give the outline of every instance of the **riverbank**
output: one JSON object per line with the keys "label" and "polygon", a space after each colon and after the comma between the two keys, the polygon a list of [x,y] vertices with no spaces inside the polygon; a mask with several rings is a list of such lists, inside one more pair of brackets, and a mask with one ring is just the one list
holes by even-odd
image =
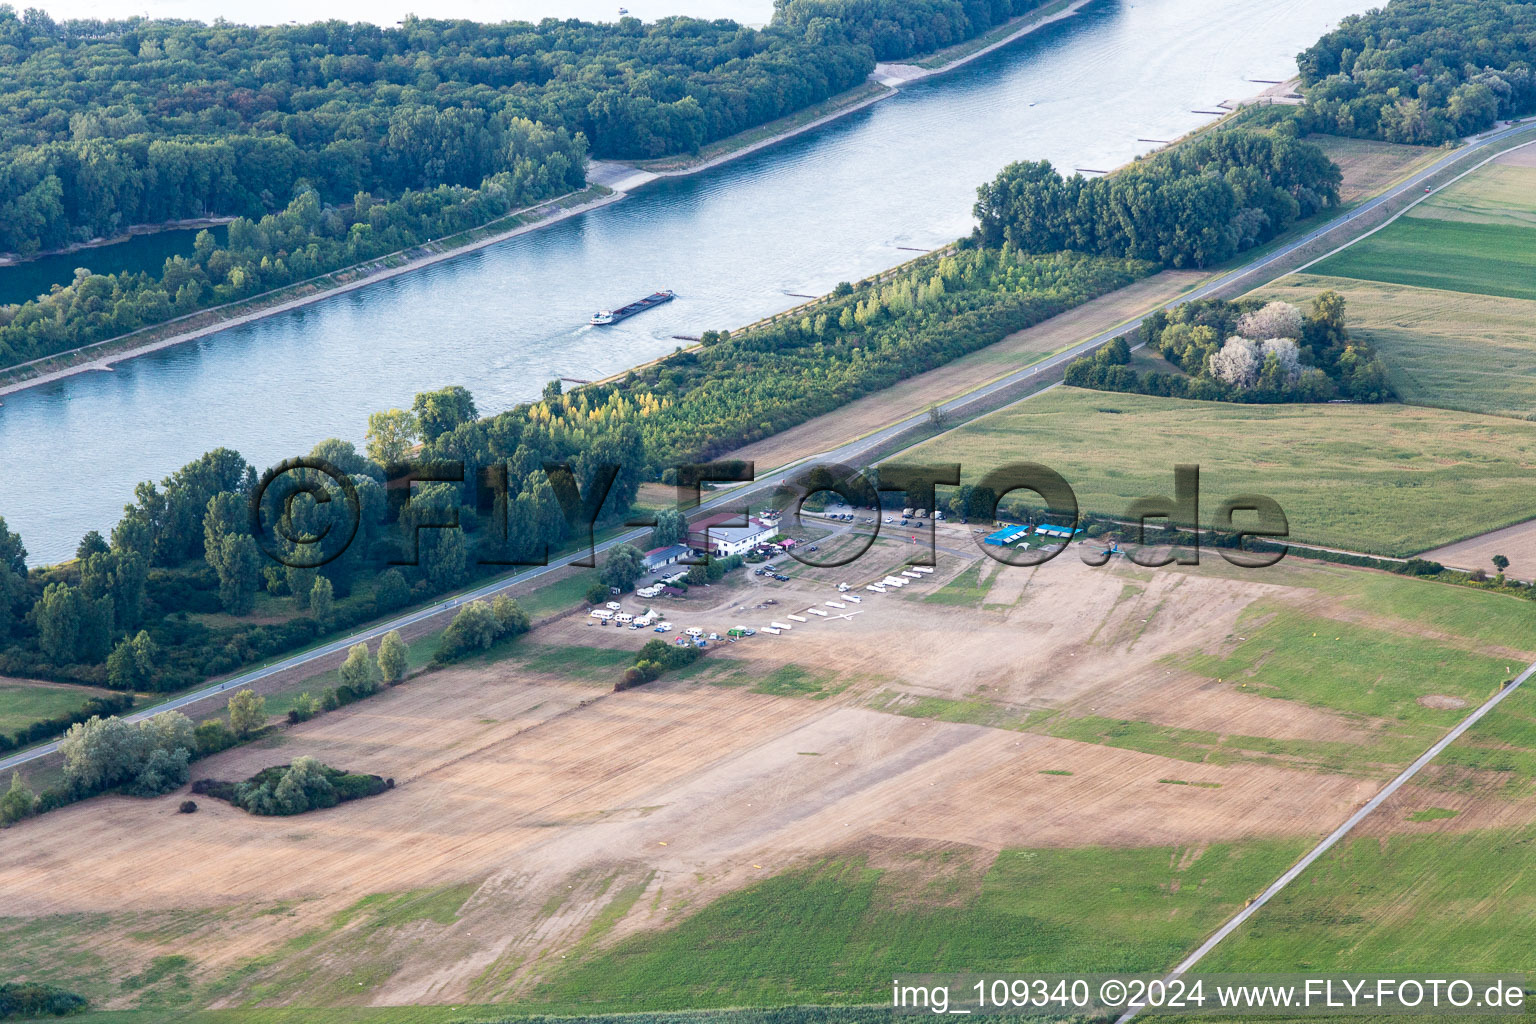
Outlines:
{"label": "riverbank", "polygon": [[1058,0],[1058,2],[1011,20],[974,39],[941,50],[912,62],[877,64],[875,77],[883,82],[882,72],[892,80],[886,83],[895,85],[947,73],[1006,46],[1043,27],[1071,16],[1093,0]]}
{"label": "riverbank", "polygon": [[126,335],[0,371],[0,397],[88,371],[111,371],[115,364],[195,340],[199,338],[394,278],[507,240],[622,199],[624,194],[593,184],[585,190],[563,196],[456,235],[345,268],[239,302],[211,308]]}
{"label": "riverbank", "polygon": [[973,40],[946,48],[911,64],[879,63],[865,84],[811,108],[704,147],[697,156],[662,158],[644,161],[593,161],[599,180],[618,191],[628,191],[658,179],[695,174],[758,151],[824,125],[893,96],[901,85],[953,71],[983,56],[1015,42],[1038,29],[1074,14],[1093,0],[1061,0],[1057,3],[1014,19]]}

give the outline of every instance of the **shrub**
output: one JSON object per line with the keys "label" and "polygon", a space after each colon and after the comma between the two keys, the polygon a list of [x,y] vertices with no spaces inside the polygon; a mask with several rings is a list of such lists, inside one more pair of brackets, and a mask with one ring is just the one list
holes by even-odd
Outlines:
{"label": "shrub", "polygon": [[0,983],[0,1019],[43,1016],[47,1015],[62,1016],[83,1012],[87,1006],[87,1001],[77,994],[50,985],[28,982],[18,983]]}
{"label": "shrub", "polygon": [[0,799],[0,826],[7,826],[35,813],[38,805],[38,799],[30,788],[22,781],[18,772],[13,772],[10,788]]}
{"label": "shrub", "polygon": [[186,814],[196,813],[198,809],[196,802],[191,800],[186,800],[181,802],[178,808],[179,813]]}
{"label": "shrub", "polygon": [[622,691],[655,680],[666,671],[683,667],[694,662],[700,655],[700,650],[690,643],[685,645],[670,644],[660,639],[652,639],[645,644],[637,654],[635,664],[624,672],[619,682],[615,684],[615,691]]}
{"label": "shrub", "polygon": [[215,718],[199,723],[194,730],[195,751],[197,758],[205,757],[236,745],[239,741],[223,720]]}
{"label": "shrub", "polygon": [[95,718],[73,726],[60,742],[66,778],[73,795],[84,796],[118,786],[135,795],[157,795],[185,784],[191,752],[196,746],[196,732],[190,720],[176,711],[162,713],[135,725],[118,718]]}
{"label": "shrub", "polygon": [[322,710],[321,700],[307,692],[303,692],[295,699],[294,706],[288,711],[287,716],[289,724],[295,724],[312,719]]}
{"label": "shrub", "polygon": [[193,785],[193,792],[225,800],[255,815],[286,816],[334,806],[338,803],[379,794],[392,787],[391,783],[376,775],[350,773],[325,765],[311,757],[298,757],[290,764],[265,769],[240,784],[204,778]]}
{"label": "shrub", "polygon": [[481,601],[473,601],[463,606],[443,634],[443,639],[433,659],[435,665],[445,665],[489,648],[499,639],[520,635],[529,629],[529,619],[515,601],[502,594],[491,604]]}

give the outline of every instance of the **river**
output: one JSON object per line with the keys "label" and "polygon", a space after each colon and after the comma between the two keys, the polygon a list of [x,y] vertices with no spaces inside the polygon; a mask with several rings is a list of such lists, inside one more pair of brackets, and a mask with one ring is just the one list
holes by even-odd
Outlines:
{"label": "river", "polygon": [[[830,124],[696,176],[659,180],[618,203],[429,268],[155,354],[5,397],[0,417],[0,512],[23,537],[34,565],[69,557],[84,531],[111,528],[138,480],[161,477],[218,444],[235,448],[259,467],[308,451],[318,439],[335,436],[361,441],[369,411],[408,404],[417,391],[457,383],[471,389],[483,414],[535,397],[551,376],[593,379],[671,351],[678,335],[740,325],[904,260],[969,232],[976,186],[1011,160],[1046,158],[1062,168],[1111,168],[1165,140],[1211,120],[1195,111],[1263,90],[1249,79],[1280,79],[1294,73],[1294,54],[1366,0],[1098,0],[1078,13],[949,74],[907,85],[897,95]],[[590,313],[661,289],[675,289],[678,300],[608,329],[584,327]]]}

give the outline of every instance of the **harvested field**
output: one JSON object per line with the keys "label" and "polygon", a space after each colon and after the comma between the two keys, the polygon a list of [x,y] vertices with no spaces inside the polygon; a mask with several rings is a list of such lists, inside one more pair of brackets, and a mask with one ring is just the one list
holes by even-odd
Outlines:
{"label": "harvested field", "polygon": [[1491,561],[1493,556],[1502,554],[1511,561],[1507,575],[1525,582],[1536,578],[1536,521],[1528,521],[1459,542],[1423,552],[1422,557],[1453,567],[1473,570],[1482,569],[1493,575],[1496,570]]}
{"label": "harvested field", "polygon": [[[103,797],[0,832],[0,951],[26,977],[67,983],[110,1006],[168,997],[170,980],[127,990],[116,983],[160,957],[184,956],[178,991],[198,1003],[328,1005],[565,999],[575,971],[617,948],[661,949],[735,894],[835,862],[911,887],[906,928],[961,927],[988,907],[983,895],[1024,858],[1062,917],[1156,933],[1148,963],[1179,950],[1378,787],[1370,772],[1342,774],[1301,748],[1364,745],[1399,757],[1380,737],[1405,700],[1423,728],[1459,717],[1416,703],[1421,696],[1474,689],[1480,680],[1409,672],[1394,647],[1464,653],[1473,668],[1492,656],[1482,630],[1536,650],[1536,631],[1517,600],[1376,574],[1286,562],[1269,577],[1224,567],[1152,572],[1120,561],[1092,569],[1070,552],[1036,570],[995,567],[974,548],[969,527],[943,526],[933,576],[774,636],[718,646],[694,667],[634,691],[607,692],[624,657],[656,634],[553,620],[495,662],[428,673],[376,697],[195,765],[195,777],[242,778],[299,754],[397,780],[388,794],[295,818],[258,818],[209,800],[195,816],[174,813],[183,793],[152,800]],[[800,568],[788,583],[737,575],[667,609],[679,628],[719,629],[799,612],[839,596],[832,583],[877,578],[911,556],[913,544],[881,539],[863,560],[835,569]],[[1342,696],[1298,687],[1305,657],[1289,650],[1298,614],[1361,638],[1348,651],[1380,679],[1361,697],[1354,677],[1340,677]],[[1179,892],[1180,871],[1226,844],[1200,875],[1235,870],[1216,888],[1192,885],[1177,929],[1152,926],[1182,905],[1148,897],[1098,903],[1103,877],[1052,873],[1141,867],[1130,893]],[[1197,740],[1094,735],[1105,721],[1206,733],[1219,756],[1193,753]],[[776,990],[832,999],[827,979]],[[941,591],[963,596],[948,604],[921,600]]]}
{"label": "harvested field", "polygon": [[1288,276],[1257,291],[1257,296],[1303,304],[1326,288],[1344,295],[1350,330],[1375,344],[1387,362],[1390,384],[1405,403],[1524,418],[1536,417],[1536,338],[1530,326],[1536,322],[1536,301],[1429,288],[1305,274]]}
{"label": "harvested field", "polygon": [[1421,147],[1319,134],[1307,136],[1306,141],[1319,145],[1343,172],[1343,182],[1340,191],[1341,202],[1347,204],[1372,196],[1441,156],[1444,152],[1432,147]]}

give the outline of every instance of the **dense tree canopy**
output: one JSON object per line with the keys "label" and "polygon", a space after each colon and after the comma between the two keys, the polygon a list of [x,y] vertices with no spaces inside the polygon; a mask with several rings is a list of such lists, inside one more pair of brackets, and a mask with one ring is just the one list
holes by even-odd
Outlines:
{"label": "dense tree canopy", "polygon": [[[476,187],[489,176],[538,174],[545,161],[519,143],[534,122],[558,139],[553,146],[579,165],[585,138],[600,156],[635,158],[696,150],[701,145],[811,105],[861,82],[873,66],[867,46],[812,44],[793,31],[683,18],[598,24],[569,20],[492,24],[409,19],[394,29],[338,22],[261,27],[151,20],[54,22],[36,11],[21,17],[0,5],[0,250],[30,252],[121,230],[131,224],[218,214],[253,217],[284,207],[300,185],[314,189],[324,203],[344,203],[360,190],[386,196],[444,185]],[[569,165],[555,160],[548,173],[557,180],[570,176]]]}
{"label": "dense tree canopy", "polygon": [[1307,103],[1299,115],[1310,130],[1403,143],[1436,144],[1490,128],[1495,119],[1527,114],[1536,109],[1536,76],[1531,65],[1536,56],[1536,4],[1525,0],[1393,0],[1384,7],[1344,18],[1339,27],[1297,56]]}
{"label": "dense tree canopy", "polygon": [[879,61],[900,60],[966,41],[1010,19],[1047,5],[1052,0],[775,0],[775,23],[801,32],[807,40],[820,44],[853,43],[870,47]]}
{"label": "dense tree canopy", "polygon": [[1344,298],[1334,291],[1319,293],[1306,313],[1285,302],[1207,299],[1184,303],[1172,310],[1158,310],[1143,319],[1139,338],[1184,373],[1140,373],[1130,367],[1131,353],[1127,338],[1121,337],[1069,365],[1065,382],[1075,386],[1192,399],[1260,403],[1328,401],[1338,397],[1365,402],[1391,401],[1395,396],[1386,378],[1386,366],[1367,339],[1351,336],[1346,327]]}
{"label": "dense tree canopy", "polygon": [[1009,244],[1032,253],[1066,249],[1157,261],[1174,266],[1207,266],[1276,236],[1300,219],[1337,203],[1341,172],[1318,147],[1283,132],[1236,128],[1207,132],[1183,144],[1106,176],[1064,178],[1046,161],[1013,163],[979,190],[975,213],[980,222],[977,235],[987,245]]}

